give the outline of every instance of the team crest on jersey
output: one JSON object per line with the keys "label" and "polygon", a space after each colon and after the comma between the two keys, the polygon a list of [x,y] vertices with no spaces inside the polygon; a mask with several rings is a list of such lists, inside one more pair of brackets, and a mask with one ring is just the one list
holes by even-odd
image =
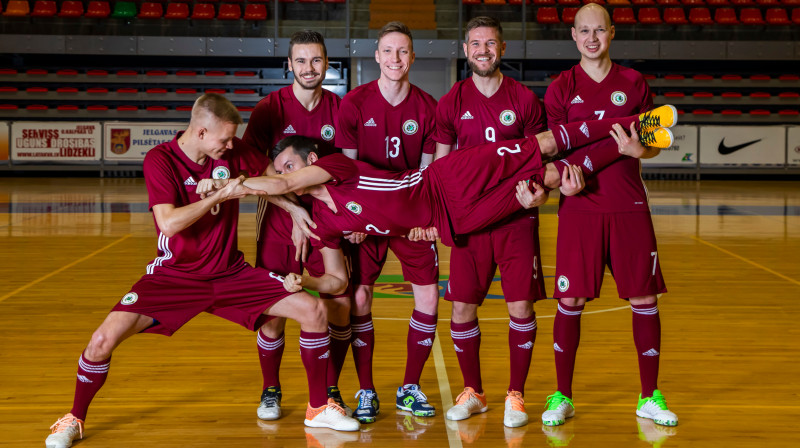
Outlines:
{"label": "team crest on jersey", "polygon": [[405,121],[403,125],[403,132],[407,135],[414,135],[418,130],[418,124],[415,120],[411,119],[406,121]]}
{"label": "team crest on jersey", "polygon": [[123,305],[130,305],[135,303],[138,299],[138,294],[134,292],[130,292],[123,296],[123,297],[120,302]]}
{"label": "team crest on jersey", "polygon": [[346,208],[353,213],[359,215],[362,211],[362,206],[354,201],[351,201],[346,204]]}
{"label": "team crest on jersey", "polygon": [[321,136],[324,140],[329,141],[330,141],[334,138],[335,134],[335,130],[333,126],[331,125],[325,124],[321,129]]}
{"label": "team crest on jersey", "polygon": [[223,166],[220,166],[215,168],[212,173],[212,178],[215,179],[226,179],[230,178],[230,172],[228,168]]}
{"label": "team crest on jersey", "polygon": [[625,93],[621,91],[616,91],[611,94],[611,100],[614,105],[619,106],[623,106],[627,101],[627,97]]}
{"label": "team crest on jersey", "polygon": [[557,281],[557,286],[560,292],[565,292],[568,290],[569,286],[569,281],[567,277],[563,275],[560,275]]}
{"label": "team crest on jersey", "polygon": [[513,124],[516,120],[516,116],[514,112],[511,110],[504,110],[500,115],[499,117],[500,121],[503,125],[509,126]]}

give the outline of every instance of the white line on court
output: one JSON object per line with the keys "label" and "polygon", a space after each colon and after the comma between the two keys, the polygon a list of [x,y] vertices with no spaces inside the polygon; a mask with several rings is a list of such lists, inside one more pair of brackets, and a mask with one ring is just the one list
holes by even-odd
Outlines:
{"label": "white line on court", "polygon": [[[433,351],[434,362],[439,386],[442,404],[441,411],[444,419],[444,413],[453,406],[453,400],[440,342],[440,337],[434,338]],[[448,425],[445,425],[447,435],[450,448],[463,448],[460,437],[455,429],[451,429]]]}

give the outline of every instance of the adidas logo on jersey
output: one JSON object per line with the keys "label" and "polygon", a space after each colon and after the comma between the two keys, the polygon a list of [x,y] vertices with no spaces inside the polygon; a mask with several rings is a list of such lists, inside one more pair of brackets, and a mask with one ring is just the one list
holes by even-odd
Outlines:
{"label": "adidas logo on jersey", "polygon": [[557,344],[559,343],[554,343],[554,350],[558,352],[563,352],[563,349]]}
{"label": "adidas logo on jersey", "polygon": [[533,345],[532,341],[529,341],[524,344],[518,345],[519,348],[526,349],[532,349]]}
{"label": "adidas logo on jersey", "polygon": [[593,167],[592,162],[588,155],[586,155],[583,164],[589,171],[593,171]]}
{"label": "adidas logo on jersey", "polygon": [[330,349],[323,354],[318,357],[318,359],[328,359],[330,355]]}
{"label": "adidas logo on jersey", "polygon": [[580,104],[584,103],[584,102],[580,96],[578,94],[571,102],[571,104]]}
{"label": "adidas logo on jersey", "polygon": [[660,353],[656,350],[651,348],[647,351],[641,354],[644,356],[651,356],[651,357],[655,356],[659,356]]}
{"label": "adidas logo on jersey", "polygon": [[458,347],[458,346],[454,344],[454,348],[456,352],[463,352],[463,350]]}
{"label": "adidas logo on jersey", "polygon": [[590,134],[586,122],[585,122],[581,125],[580,129],[583,134],[587,137],[590,137]]}
{"label": "adidas logo on jersey", "polygon": [[86,376],[78,374],[77,377],[78,380],[84,383],[93,383],[93,381],[86,377]]}
{"label": "adidas logo on jersey", "polygon": [[197,183],[193,178],[194,177],[190,176],[184,181],[184,185],[188,186],[195,185],[196,187]]}
{"label": "adidas logo on jersey", "polygon": [[377,127],[377,125],[374,120],[374,118],[370,118],[367,122],[364,123],[364,126],[367,127]]}
{"label": "adidas logo on jersey", "polygon": [[357,338],[352,342],[352,346],[357,347],[363,347],[367,346],[367,343],[364,342],[358,338]]}
{"label": "adidas logo on jersey", "polygon": [[294,134],[298,133],[296,131],[291,124],[282,132],[285,134]]}
{"label": "adidas logo on jersey", "polygon": [[427,339],[420,341],[418,341],[418,344],[421,345],[429,347],[432,346],[432,342],[431,338],[427,338]]}
{"label": "adidas logo on jersey", "polygon": [[461,120],[474,119],[474,118],[469,111],[467,111],[461,116]]}

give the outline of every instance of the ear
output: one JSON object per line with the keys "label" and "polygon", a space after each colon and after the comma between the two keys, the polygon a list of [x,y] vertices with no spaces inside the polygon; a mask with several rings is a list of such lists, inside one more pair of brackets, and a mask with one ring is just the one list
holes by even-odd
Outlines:
{"label": "ear", "polygon": [[199,127],[196,133],[198,139],[202,140],[208,132],[207,128],[203,127]]}
{"label": "ear", "polygon": [[610,28],[610,36],[609,40],[612,40],[615,36],[615,27],[612,25]]}
{"label": "ear", "polygon": [[410,55],[410,58],[409,65],[412,65],[414,63],[415,59],[415,52],[412,51]]}
{"label": "ear", "polygon": [[575,28],[574,25],[571,29],[571,33],[573,41],[577,42],[577,33]]}
{"label": "ear", "polygon": [[507,42],[503,41],[501,47],[500,55],[501,57],[504,56],[506,49],[506,43]]}
{"label": "ear", "polygon": [[308,165],[313,165],[319,158],[316,152],[312,151],[313,152],[310,152],[307,158]]}
{"label": "ear", "polygon": [[287,57],[288,64],[288,68],[290,71],[294,71],[293,68],[292,64],[292,60],[291,57]]}
{"label": "ear", "polygon": [[376,48],[375,55],[375,59],[376,63],[380,64],[379,54],[379,50],[377,49]]}
{"label": "ear", "polygon": [[465,42],[462,44],[463,48],[463,52],[466,58],[469,58],[468,51],[468,46],[467,42]]}

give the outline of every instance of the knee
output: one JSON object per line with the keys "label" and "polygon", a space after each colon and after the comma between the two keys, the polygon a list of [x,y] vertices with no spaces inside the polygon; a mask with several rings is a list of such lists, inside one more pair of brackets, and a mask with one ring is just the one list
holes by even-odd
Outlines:
{"label": "knee", "polygon": [[586,302],[586,298],[561,298],[560,297],[559,302],[567,306],[573,307],[586,305],[585,304]]}
{"label": "knee", "polygon": [[639,306],[646,305],[652,305],[657,304],[657,295],[649,295],[647,296],[633,297],[629,298],[629,304]]}
{"label": "knee", "polygon": [[451,320],[455,323],[465,323],[470,322],[477,319],[477,306],[475,305],[458,302],[453,302],[452,312],[451,316]]}
{"label": "knee", "polygon": [[508,306],[509,316],[520,319],[526,319],[531,317],[534,313],[533,305],[533,301],[525,300],[527,301],[508,302]]}
{"label": "knee", "polygon": [[116,344],[116,340],[115,340],[102,330],[97,330],[92,336],[88,345],[85,350],[84,355],[89,361],[98,362],[109,358],[111,355]]}
{"label": "knee", "polygon": [[369,313],[371,309],[372,300],[373,296],[371,286],[360,285],[356,288],[354,296],[354,304],[353,309],[356,315],[363,315]]}
{"label": "knee", "polygon": [[286,319],[281,317],[276,317],[267,322],[268,323],[263,324],[260,330],[266,336],[273,339],[277,339],[284,331]]}
{"label": "knee", "polygon": [[312,325],[317,326],[321,325],[327,328],[327,310],[322,300],[316,299],[309,307],[306,313],[306,320],[308,324]]}

